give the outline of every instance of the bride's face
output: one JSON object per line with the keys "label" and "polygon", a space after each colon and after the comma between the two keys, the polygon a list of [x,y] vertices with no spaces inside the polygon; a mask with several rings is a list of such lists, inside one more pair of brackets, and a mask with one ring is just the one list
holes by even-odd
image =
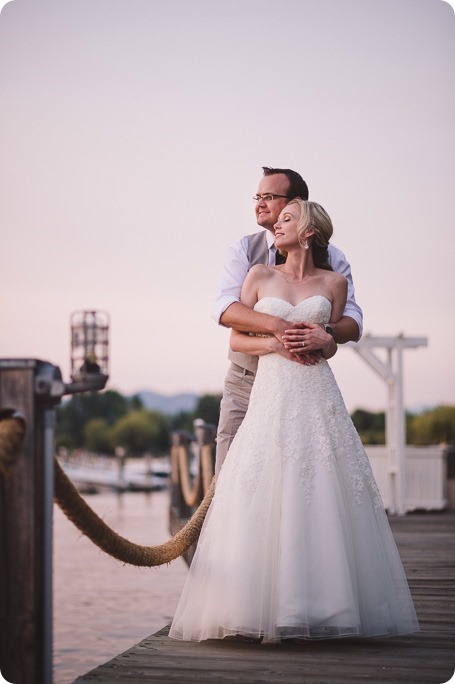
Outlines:
{"label": "bride's face", "polygon": [[291,245],[298,244],[297,230],[300,217],[300,206],[297,204],[289,204],[281,212],[277,221],[274,227],[275,231],[275,242],[278,249],[288,249]]}

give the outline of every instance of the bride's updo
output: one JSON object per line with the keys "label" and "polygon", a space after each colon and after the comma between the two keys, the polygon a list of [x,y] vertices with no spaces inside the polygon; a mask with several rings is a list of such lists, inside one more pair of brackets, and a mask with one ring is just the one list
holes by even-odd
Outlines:
{"label": "bride's updo", "polygon": [[328,261],[328,247],[329,241],[333,233],[333,227],[332,222],[329,216],[322,206],[315,202],[303,200],[297,198],[290,201],[289,204],[298,204],[300,207],[300,218],[298,223],[297,232],[299,242],[303,245],[305,231],[309,228],[314,229],[314,235],[311,244],[314,266],[328,270],[333,270]]}

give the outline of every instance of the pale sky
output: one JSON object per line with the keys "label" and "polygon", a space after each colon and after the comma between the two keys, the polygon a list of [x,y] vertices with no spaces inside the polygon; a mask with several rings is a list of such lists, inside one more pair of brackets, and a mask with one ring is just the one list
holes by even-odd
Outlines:
{"label": "pale sky", "polygon": [[[351,263],[358,301],[365,313],[365,333],[428,337],[428,347],[405,352],[405,405],[411,408],[455,402],[454,323],[453,313],[455,229],[453,205],[455,173],[455,14],[449,3],[438,0],[203,0],[14,0],[0,4],[0,224],[1,228],[0,279],[2,298],[0,358],[40,358],[58,365],[69,381],[69,319],[75,309],[101,309],[111,314],[109,387],[126,394],[148,389],[166,394],[220,392],[227,368],[228,332],[212,322],[210,311],[228,246],[245,234],[256,232],[253,197],[264,165],[294,168],[309,182],[310,198],[323,205],[334,221],[334,243],[344,251]],[[331,363],[350,411],[359,407],[382,411],[386,401],[386,387],[352,350],[344,348]]]}

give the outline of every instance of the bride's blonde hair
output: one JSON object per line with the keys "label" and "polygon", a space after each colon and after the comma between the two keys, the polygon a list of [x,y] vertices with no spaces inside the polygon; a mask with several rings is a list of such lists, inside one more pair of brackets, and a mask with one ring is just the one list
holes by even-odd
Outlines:
{"label": "bride's blonde hair", "polygon": [[297,234],[300,244],[303,244],[305,233],[309,228],[313,228],[314,234],[311,244],[313,255],[313,260],[316,267],[332,270],[328,262],[328,245],[333,232],[333,226],[330,217],[321,205],[315,202],[297,198],[290,201],[288,205],[297,204],[300,206],[300,217],[297,228]]}

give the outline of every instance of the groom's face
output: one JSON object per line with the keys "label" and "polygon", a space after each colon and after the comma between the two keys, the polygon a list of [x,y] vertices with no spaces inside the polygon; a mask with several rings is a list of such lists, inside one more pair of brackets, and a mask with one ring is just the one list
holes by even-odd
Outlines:
{"label": "groom's face", "polygon": [[[277,197],[267,201],[262,199],[257,201],[255,207],[256,218],[259,225],[274,232],[274,226],[282,209],[285,207],[289,200],[287,197]],[[289,181],[285,174],[274,174],[272,175],[264,176],[259,183],[257,194],[263,196],[268,194],[277,195],[287,195],[289,188]]]}

